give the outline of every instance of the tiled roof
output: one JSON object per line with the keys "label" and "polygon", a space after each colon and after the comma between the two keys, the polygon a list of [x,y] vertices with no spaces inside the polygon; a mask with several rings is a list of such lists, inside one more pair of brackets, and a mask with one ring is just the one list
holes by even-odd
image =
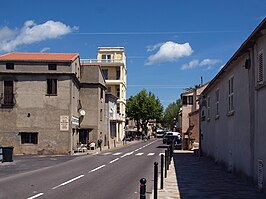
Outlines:
{"label": "tiled roof", "polygon": [[0,55],[0,61],[73,61],[80,55],[77,53],[33,53],[11,52],[13,53],[3,54],[5,55]]}

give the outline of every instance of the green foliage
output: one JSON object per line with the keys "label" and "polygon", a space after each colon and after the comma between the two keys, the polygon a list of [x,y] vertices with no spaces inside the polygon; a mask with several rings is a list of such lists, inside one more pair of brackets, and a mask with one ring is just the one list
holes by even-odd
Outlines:
{"label": "green foliage", "polygon": [[181,100],[179,99],[177,100],[175,101],[177,102],[174,102],[170,104],[169,104],[164,113],[164,122],[168,128],[173,128],[174,122],[175,119],[177,122],[178,114],[182,105]]}
{"label": "green foliage", "polygon": [[126,111],[127,117],[131,118],[137,121],[137,124],[141,125],[142,129],[146,131],[148,121],[151,119],[156,119],[156,121],[161,121],[163,117],[163,107],[158,98],[151,92],[147,93],[146,89],[142,89],[137,95],[133,96],[130,97],[127,102]]}

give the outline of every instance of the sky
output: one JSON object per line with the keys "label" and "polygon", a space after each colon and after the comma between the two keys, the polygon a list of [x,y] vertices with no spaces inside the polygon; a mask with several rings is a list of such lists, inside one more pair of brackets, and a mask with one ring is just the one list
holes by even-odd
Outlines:
{"label": "sky", "polygon": [[143,89],[150,91],[158,97],[165,108],[171,103],[179,99],[181,93],[185,92],[185,88],[192,87],[201,83],[201,76],[204,84],[210,81],[219,71],[266,16],[266,0],[225,0],[221,1],[205,0],[116,0],[42,0],[2,0],[0,16],[0,55],[10,52],[38,52],[61,53],[79,53],[82,59],[96,59],[97,47],[125,47],[127,59],[127,98],[138,93]]}

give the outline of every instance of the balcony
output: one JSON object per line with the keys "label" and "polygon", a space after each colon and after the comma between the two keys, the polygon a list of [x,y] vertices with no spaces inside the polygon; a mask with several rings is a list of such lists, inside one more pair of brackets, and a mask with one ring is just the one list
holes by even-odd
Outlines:
{"label": "balcony", "polygon": [[124,66],[125,60],[119,59],[101,59],[103,60],[95,59],[80,59],[80,61],[81,65],[92,64],[96,64],[107,65],[107,66],[111,65],[120,66],[122,63]]}

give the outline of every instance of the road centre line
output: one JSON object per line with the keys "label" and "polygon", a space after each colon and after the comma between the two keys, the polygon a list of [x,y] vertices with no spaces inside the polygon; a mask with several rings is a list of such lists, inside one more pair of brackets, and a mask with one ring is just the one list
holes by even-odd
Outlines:
{"label": "road centre line", "polygon": [[83,175],[79,175],[81,176],[78,176],[72,179],[62,183],[59,185],[52,188],[52,189],[56,189],[60,187],[68,184],[81,178],[85,176]]}
{"label": "road centre line", "polygon": [[111,164],[117,161],[118,160],[120,159],[118,158],[117,158],[113,160],[108,163]]}
{"label": "road centre line", "polygon": [[112,155],[117,156],[123,153],[120,152],[115,153]]}
{"label": "road centre line", "polygon": [[107,165],[102,165],[88,172],[91,173],[100,169],[106,166]]}
{"label": "road centre line", "polygon": [[27,198],[28,199],[33,199],[38,197],[44,195],[44,193],[40,193],[38,194],[37,194],[31,197]]}
{"label": "road centre line", "polygon": [[144,154],[143,153],[137,153],[136,156],[140,156]]}
{"label": "road centre line", "polygon": [[148,153],[147,156],[152,156],[156,153]]}

